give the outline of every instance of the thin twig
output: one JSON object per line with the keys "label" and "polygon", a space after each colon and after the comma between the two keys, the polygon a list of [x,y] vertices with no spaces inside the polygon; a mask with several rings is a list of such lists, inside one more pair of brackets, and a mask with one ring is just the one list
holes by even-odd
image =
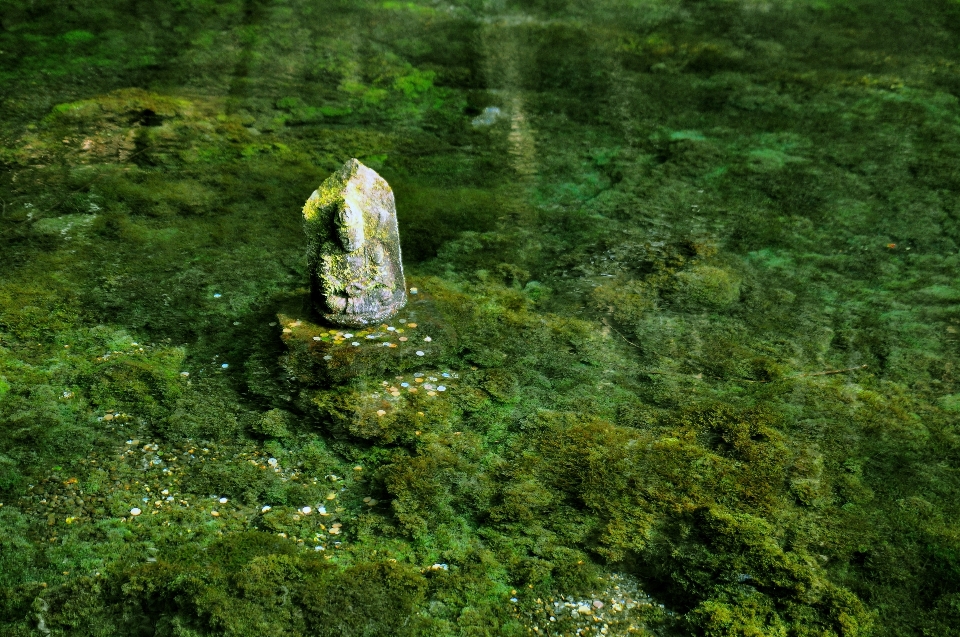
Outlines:
{"label": "thin twig", "polygon": [[624,335],[618,330],[608,322],[606,318],[602,318],[601,322],[608,327],[618,334],[622,339],[630,345],[639,349],[641,349],[640,346],[632,342]]}
{"label": "thin twig", "polygon": [[849,372],[864,369],[869,366],[865,363],[864,365],[838,370],[820,371],[822,372],[800,374],[792,377],[805,377],[820,376],[837,374]]}
{"label": "thin twig", "polygon": [[[804,377],[809,377],[830,375],[850,372],[867,368],[869,366],[865,364],[860,366],[839,370],[832,370],[810,373],[797,374],[783,377],[782,380],[794,379]],[[670,372],[655,370],[646,370],[641,373],[647,374],[685,376],[691,376],[702,380],[703,374],[692,375],[674,372]],[[768,380],[758,380],[742,378],[724,379],[717,377],[706,377],[720,381],[727,381],[725,380],[755,383],[769,383],[774,381]]]}

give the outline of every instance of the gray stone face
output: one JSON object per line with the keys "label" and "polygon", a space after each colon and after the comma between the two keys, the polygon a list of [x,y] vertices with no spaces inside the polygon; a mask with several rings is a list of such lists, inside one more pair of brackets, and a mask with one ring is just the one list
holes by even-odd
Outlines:
{"label": "gray stone face", "polygon": [[352,158],[338,171],[325,180],[306,202],[303,209],[305,228],[308,239],[308,257],[312,295],[316,309],[327,320],[341,325],[360,326],[384,320],[399,311],[406,304],[406,290],[402,266],[394,194],[386,181],[375,172]]}

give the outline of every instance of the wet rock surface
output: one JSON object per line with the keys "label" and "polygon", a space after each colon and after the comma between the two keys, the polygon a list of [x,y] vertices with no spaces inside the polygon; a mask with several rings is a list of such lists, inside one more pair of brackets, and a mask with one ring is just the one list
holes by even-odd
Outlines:
{"label": "wet rock surface", "polygon": [[316,310],[328,321],[341,325],[359,327],[389,318],[406,304],[406,296],[394,196],[388,183],[374,171],[352,158],[338,171],[332,175],[310,196],[303,208],[305,228],[308,238],[308,256],[312,295]]}

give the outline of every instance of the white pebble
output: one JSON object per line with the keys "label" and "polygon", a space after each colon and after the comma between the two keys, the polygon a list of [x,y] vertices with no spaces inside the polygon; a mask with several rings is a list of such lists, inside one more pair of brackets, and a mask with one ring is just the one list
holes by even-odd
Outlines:
{"label": "white pebble", "polygon": [[228,502],[228,498],[224,497],[222,497],[218,499],[219,503],[224,504]]}
{"label": "white pebble", "polygon": [[218,293],[215,293],[213,296],[213,298],[221,298],[222,294]]}
{"label": "white pebble", "polygon": [[351,333],[347,333],[342,336],[345,338],[352,338],[353,336],[353,334]]}
{"label": "white pebble", "polygon": [[394,331],[397,329],[395,328],[396,327],[390,326],[386,329],[389,331]]}
{"label": "white pebble", "polygon": [[352,342],[351,345],[356,347],[360,345],[360,343],[358,342]]}
{"label": "white pebble", "polygon": [[440,385],[436,387],[437,391],[442,391],[440,392],[446,391],[446,387],[444,385]]}
{"label": "white pebble", "polygon": [[312,508],[308,506],[305,506],[301,508],[301,512],[306,515],[308,515],[312,512]]}
{"label": "white pebble", "polygon": [[415,288],[410,288],[410,293],[414,295],[418,294],[418,289],[414,287]]}
{"label": "white pebble", "polygon": [[130,510],[130,515],[133,516],[138,516],[142,513],[141,509],[135,507]]}
{"label": "white pebble", "polygon": [[189,376],[189,372],[183,371],[184,372],[180,372],[180,376],[184,377],[188,377]]}
{"label": "white pebble", "polygon": [[332,360],[333,357],[330,355],[326,355],[322,358],[327,361]]}
{"label": "white pebble", "polygon": [[314,336],[312,340],[316,341],[320,341],[322,340],[321,337],[317,336]]}
{"label": "white pebble", "polygon": [[423,339],[426,342],[432,342],[432,338],[428,336]]}
{"label": "white pebble", "polygon": [[271,506],[267,505],[266,505],[261,508],[261,512],[264,513],[269,511],[273,508]]}
{"label": "white pebble", "polygon": [[229,367],[229,364],[225,363],[221,365],[221,368],[226,369]]}
{"label": "white pebble", "polygon": [[275,458],[269,458],[268,460],[268,464],[270,464],[272,466],[276,466],[278,463],[277,459]]}
{"label": "white pebble", "polygon": [[420,350],[416,351],[416,355],[419,356],[423,356],[425,355],[423,351],[418,351]]}

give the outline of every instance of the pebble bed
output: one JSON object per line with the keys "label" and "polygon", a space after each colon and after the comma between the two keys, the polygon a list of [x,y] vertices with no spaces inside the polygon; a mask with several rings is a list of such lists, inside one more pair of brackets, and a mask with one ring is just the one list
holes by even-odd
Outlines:
{"label": "pebble bed", "polygon": [[531,600],[519,598],[515,589],[509,602],[515,605],[514,615],[527,626],[530,634],[558,637],[575,637],[653,634],[645,627],[645,621],[653,614],[659,615],[665,612],[663,606],[657,603],[640,589],[639,584],[634,578],[620,574],[611,574],[602,579],[606,586],[595,594],[582,599],[574,596],[540,597]]}
{"label": "pebble bed", "polygon": [[[312,477],[294,467],[284,467],[280,461],[259,450],[226,452],[213,445],[167,445],[131,438],[110,454],[93,454],[70,471],[85,476],[83,481],[68,475],[58,466],[40,482],[31,486],[17,504],[24,511],[46,520],[47,533],[39,532],[48,542],[56,542],[64,526],[110,519],[126,524],[158,523],[168,525],[204,520],[234,530],[239,527],[267,530],[286,529],[275,533],[309,550],[321,551],[344,548],[345,510],[339,502],[348,482],[341,476]],[[248,462],[262,471],[274,473],[281,482],[302,484],[305,492],[325,494],[300,504],[245,503],[219,494],[197,494],[185,492],[181,485],[180,474],[204,464]],[[351,485],[362,482],[363,466],[353,467]],[[368,497],[363,500],[363,508],[376,507],[376,499]]]}

